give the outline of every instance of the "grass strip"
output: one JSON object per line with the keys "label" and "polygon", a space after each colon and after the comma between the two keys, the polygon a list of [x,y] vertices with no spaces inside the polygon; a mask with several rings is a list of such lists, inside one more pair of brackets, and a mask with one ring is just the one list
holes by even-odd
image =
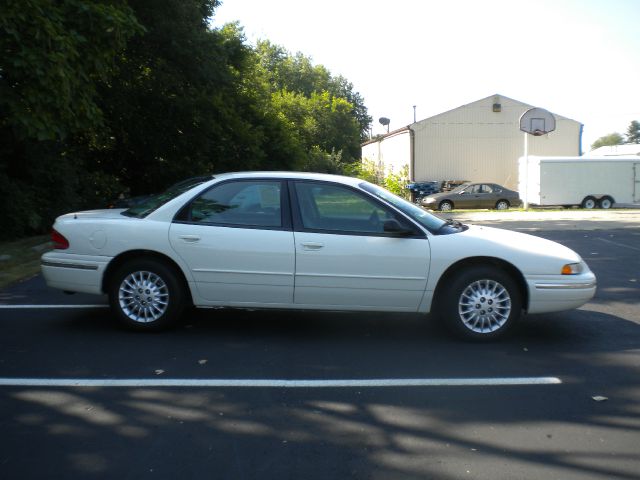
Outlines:
{"label": "grass strip", "polygon": [[4,288],[12,284],[31,277],[40,272],[40,257],[45,252],[52,249],[49,235],[40,235],[7,242],[0,242],[0,289]]}

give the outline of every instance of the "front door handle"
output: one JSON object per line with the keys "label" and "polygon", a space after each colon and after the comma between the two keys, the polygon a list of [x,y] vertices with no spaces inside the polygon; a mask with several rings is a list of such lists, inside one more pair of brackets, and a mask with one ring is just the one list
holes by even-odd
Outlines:
{"label": "front door handle", "polygon": [[181,235],[178,237],[188,243],[194,243],[200,241],[200,236],[194,235]]}
{"label": "front door handle", "polygon": [[324,247],[324,244],[320,243],[312,242],[305,242],[301,244],[304,250],[306,250],[313,251],[318,250]]}

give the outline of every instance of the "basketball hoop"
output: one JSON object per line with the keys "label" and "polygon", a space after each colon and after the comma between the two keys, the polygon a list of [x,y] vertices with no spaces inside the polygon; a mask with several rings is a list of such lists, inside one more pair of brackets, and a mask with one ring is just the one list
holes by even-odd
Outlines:
{"label": "basketball hoop", "polygon": [[531,108],[522,114],[520,118],[520,130],[535,136],[540,136],[546,134],[555,130],[556,126],[555,116],[546,110],[539,108]]}

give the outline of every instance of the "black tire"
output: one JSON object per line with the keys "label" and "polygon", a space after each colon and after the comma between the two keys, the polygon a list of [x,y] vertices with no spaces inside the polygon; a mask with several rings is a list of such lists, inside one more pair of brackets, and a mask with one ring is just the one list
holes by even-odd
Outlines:
{"label": "black tire", "polygon": [[445,288],[441,289],[442,298],[437,299],[436,314],[454,334],[466,340],[479,341],[490,341],[502,337],[511,330],[522,314],[522,295],[514,279],[507,273],[497,267],[487,266],[471,266],[461,270],[451,278]]}
{"label": "black tire", "polygon": [[598,207],[602,209],[609,209],[613,206],[614,200],[609,196],[605,196],[601,198],[600,198],[598,202]]}
{"label": "black tire", "polygon": [[[168,328],[177,322],[185,306],[185,292],[177,274],[172,267],[161,261],[150,258],[130,261],[124,264],[117,269],[111,279],[108,290],[110,306],[119,321],[129,329],[140,331],[157,331]],[[134,287],[139,287],[136,292]]]}
{"label": "black tire", "polygon": [[445,200],[441,202],[440,203],[438,207],[440,211],[451,211],[453,208],[453,203],[447,200]]}
{"label": "black tire", "polygon": [[508,210],[510,207],[511,206],[509,201],[504,199],[500,199],[502,200],[497,201],[495,207],[496,210]]}
{"label": "black tire", "polygon": [[597,202],[595,198],[591,196],[588,196],[583,199],[581,206],[584,209],[593,209],[597,206]]}

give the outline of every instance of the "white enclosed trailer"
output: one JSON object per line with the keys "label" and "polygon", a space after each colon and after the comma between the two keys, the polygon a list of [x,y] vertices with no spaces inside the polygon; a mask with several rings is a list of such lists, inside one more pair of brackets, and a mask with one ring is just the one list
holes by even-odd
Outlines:
{"label": "white enclosed trailer", "polygon": [[586,208],[609,208],[615,204],[627,204],[640,203],[640,157],[608,157],[596,158],[574,157],[544,157],[530,156],[519,158],[519,177],[518,188],[521,198],[529,204],[545,206],[550,205],[572,206],[576,205]]}

